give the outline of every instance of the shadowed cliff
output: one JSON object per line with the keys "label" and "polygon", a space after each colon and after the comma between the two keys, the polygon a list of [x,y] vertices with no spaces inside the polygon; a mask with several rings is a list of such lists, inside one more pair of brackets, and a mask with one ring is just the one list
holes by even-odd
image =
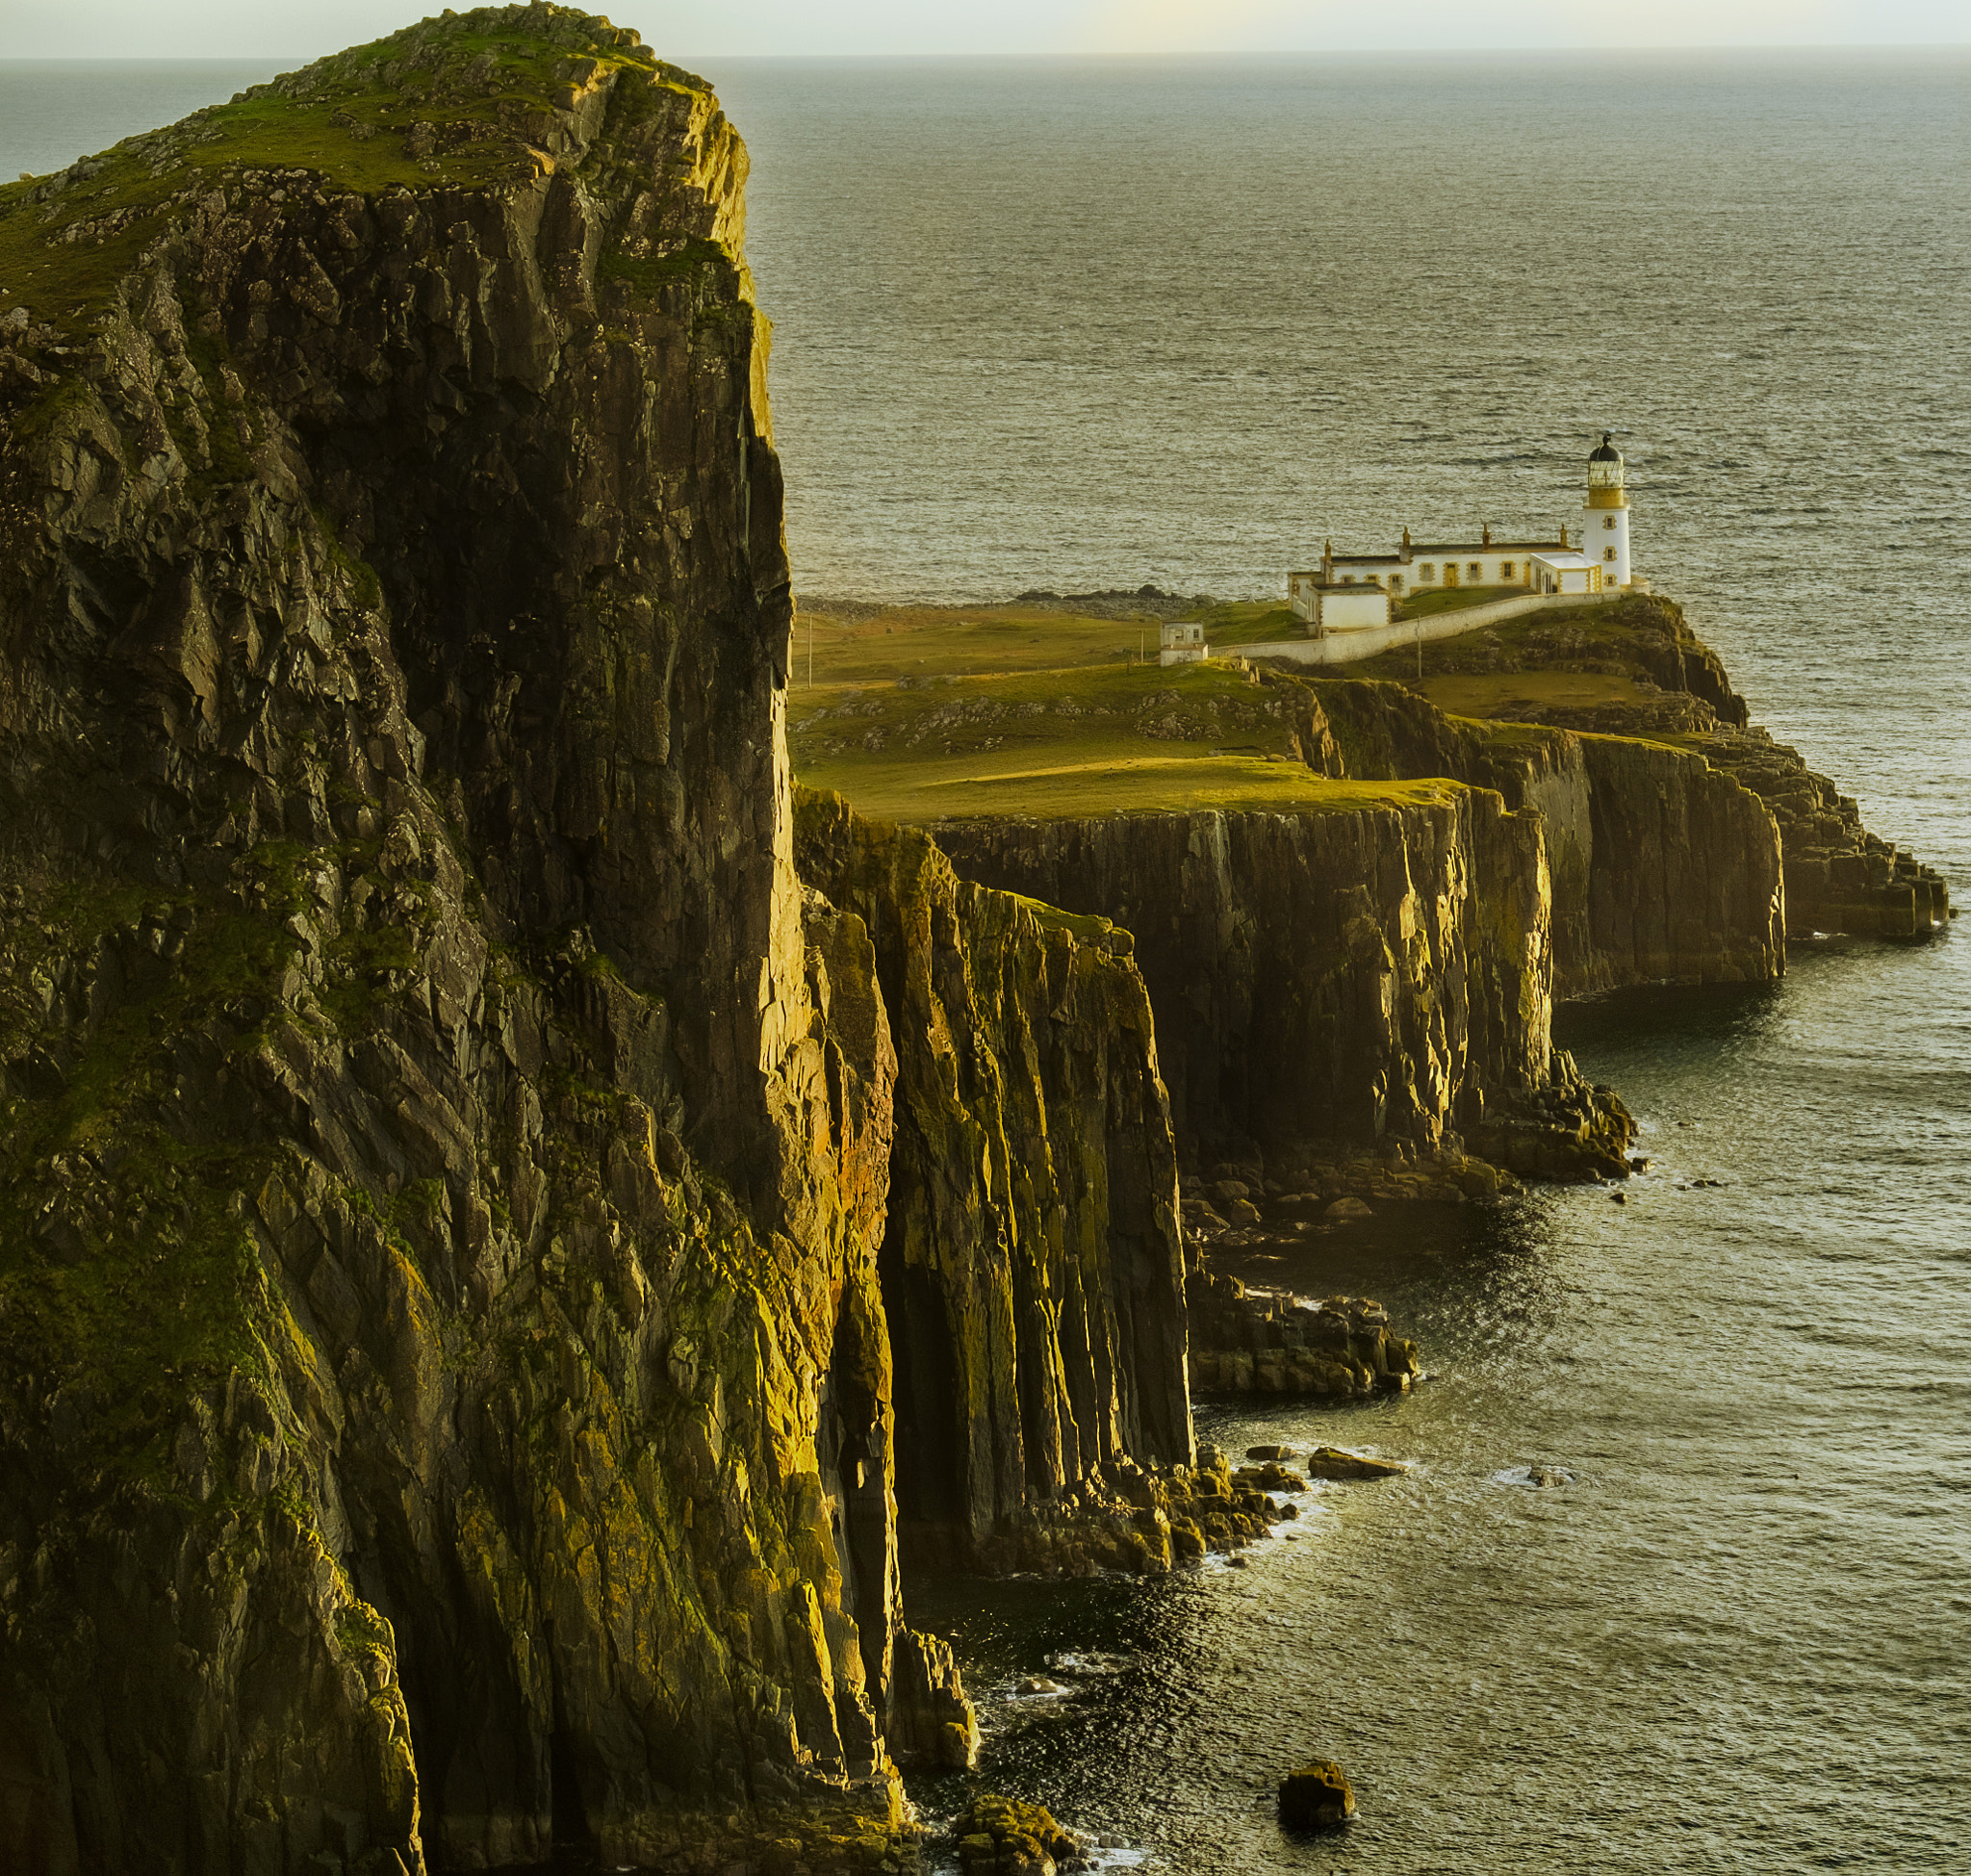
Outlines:
{"label": "shadowed cliff", "polygon": [[[1191,1491],[1170,1137],[1139,984],[1124,962],[947,877],[936,914],[1008,983],[1003,1027],[965,1035],[965,1126],[993,1134],[1009,1241],[981,1242],[926,1133],[946,1004],[903,973],[880,890],[845,876],[838,907],[797,883],[782,721],[789,602],[760,320],[740,255],[745,152],[707,89],[599,18],[534,5],[444,15],[0,196],[0,406],[6,418],[0,579],[0,1064],[8,1120],[0,1192],[0,1864],[50,1871],[480,1867],[585,1846],[611,1862],[707,1868],[778,1843],[859,1868],[909,1858],[892,1751],[963,1764],[978,1737],[948,1651],[901,1623],[896,1441],[919,1521],[982,1553],[1006,1529],[1087,1568],[1062,1530],[1095,1501],[1136,1568],[1168,1562],[1169,1539],[1128,1545],[1117,1480]],[[938,1432],[913,1403],[944,1350],[980,1349],[981,1418]],[[907,1317],[946,1330],[921,1353],[894,1341],[880,1257],[909,1266]],[[1087,1016],[1070,1044],[1032,1047],[1064,993]]]}

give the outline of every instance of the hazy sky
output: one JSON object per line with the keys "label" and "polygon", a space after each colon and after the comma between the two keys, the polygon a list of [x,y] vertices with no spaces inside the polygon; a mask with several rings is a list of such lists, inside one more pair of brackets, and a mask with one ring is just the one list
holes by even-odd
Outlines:
{"label": "hazy sky", "polygon": [[[820,54],[1133,52],[1963,42],[1971,13],[1960,0],[994,0],[960,6],[908,0],[606,0],[665,57]],[[380,36],[421,15],[420,0],[0,0],[0,57],[250,57],[298,61]]]}

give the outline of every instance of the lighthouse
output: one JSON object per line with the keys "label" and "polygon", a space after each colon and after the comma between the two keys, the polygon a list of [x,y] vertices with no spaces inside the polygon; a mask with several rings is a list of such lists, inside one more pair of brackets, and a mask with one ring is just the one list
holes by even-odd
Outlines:
{"label": "lighthouse", "polygon": [[1582,516],[1580,551],[1586,558],[1600,565],[1602,587],[1628,587],[1632,581],[1629,525],[1630,515],[1625,483],[1625,463],[1622,454],[1612,445],[1611,433],[1604,431],[1600,445],[1589,455],[1587,495]]}

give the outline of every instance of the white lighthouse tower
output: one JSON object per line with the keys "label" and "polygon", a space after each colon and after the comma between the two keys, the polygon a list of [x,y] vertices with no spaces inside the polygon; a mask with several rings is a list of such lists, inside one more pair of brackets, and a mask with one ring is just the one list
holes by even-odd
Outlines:
{"label": "white lighthouse tower", "polygon": [[1630,513],[1625,484],[1625,463],[1622,454],[1612,446],[1611,433],[1604,432],[1600,445],[1591,452],[1588,463],[1588,489],[1582,516],[1580,550],[1584,556],[1600,565],[1603,587],[1629,587],[1633,579],[1630,544]]}

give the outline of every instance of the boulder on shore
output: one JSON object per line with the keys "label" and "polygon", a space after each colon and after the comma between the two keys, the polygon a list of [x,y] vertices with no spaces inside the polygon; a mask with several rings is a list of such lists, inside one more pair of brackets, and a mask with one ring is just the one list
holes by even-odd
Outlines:
{"label": "boulder on shore", "polygon": [[1316,1448],[1304,1463],[1309,1477],[1335,1480],[1357,1479],[1377,1479],[1401,1476],[1409,1470],[1406,1463],[1384,1460],[1326,1446]]}
{"label": "boulder on shore", "polygon": [[1358,1815],[1349,1782],[1338,1762],[1318,1760],[1287,1775],[1279,1784],[1279,1813],[1281,1824],[1293,1828],[1339,1826]]}
{"label": "boulder on shore", "polygon": [[1050,1876],[1062,1865],[1079,1866],[1081,1844],[1069,1832],[1063,1831],[1045,1808],[988,1793],[977,1794],[953,1827],[958,1856],[964,1876]]}

